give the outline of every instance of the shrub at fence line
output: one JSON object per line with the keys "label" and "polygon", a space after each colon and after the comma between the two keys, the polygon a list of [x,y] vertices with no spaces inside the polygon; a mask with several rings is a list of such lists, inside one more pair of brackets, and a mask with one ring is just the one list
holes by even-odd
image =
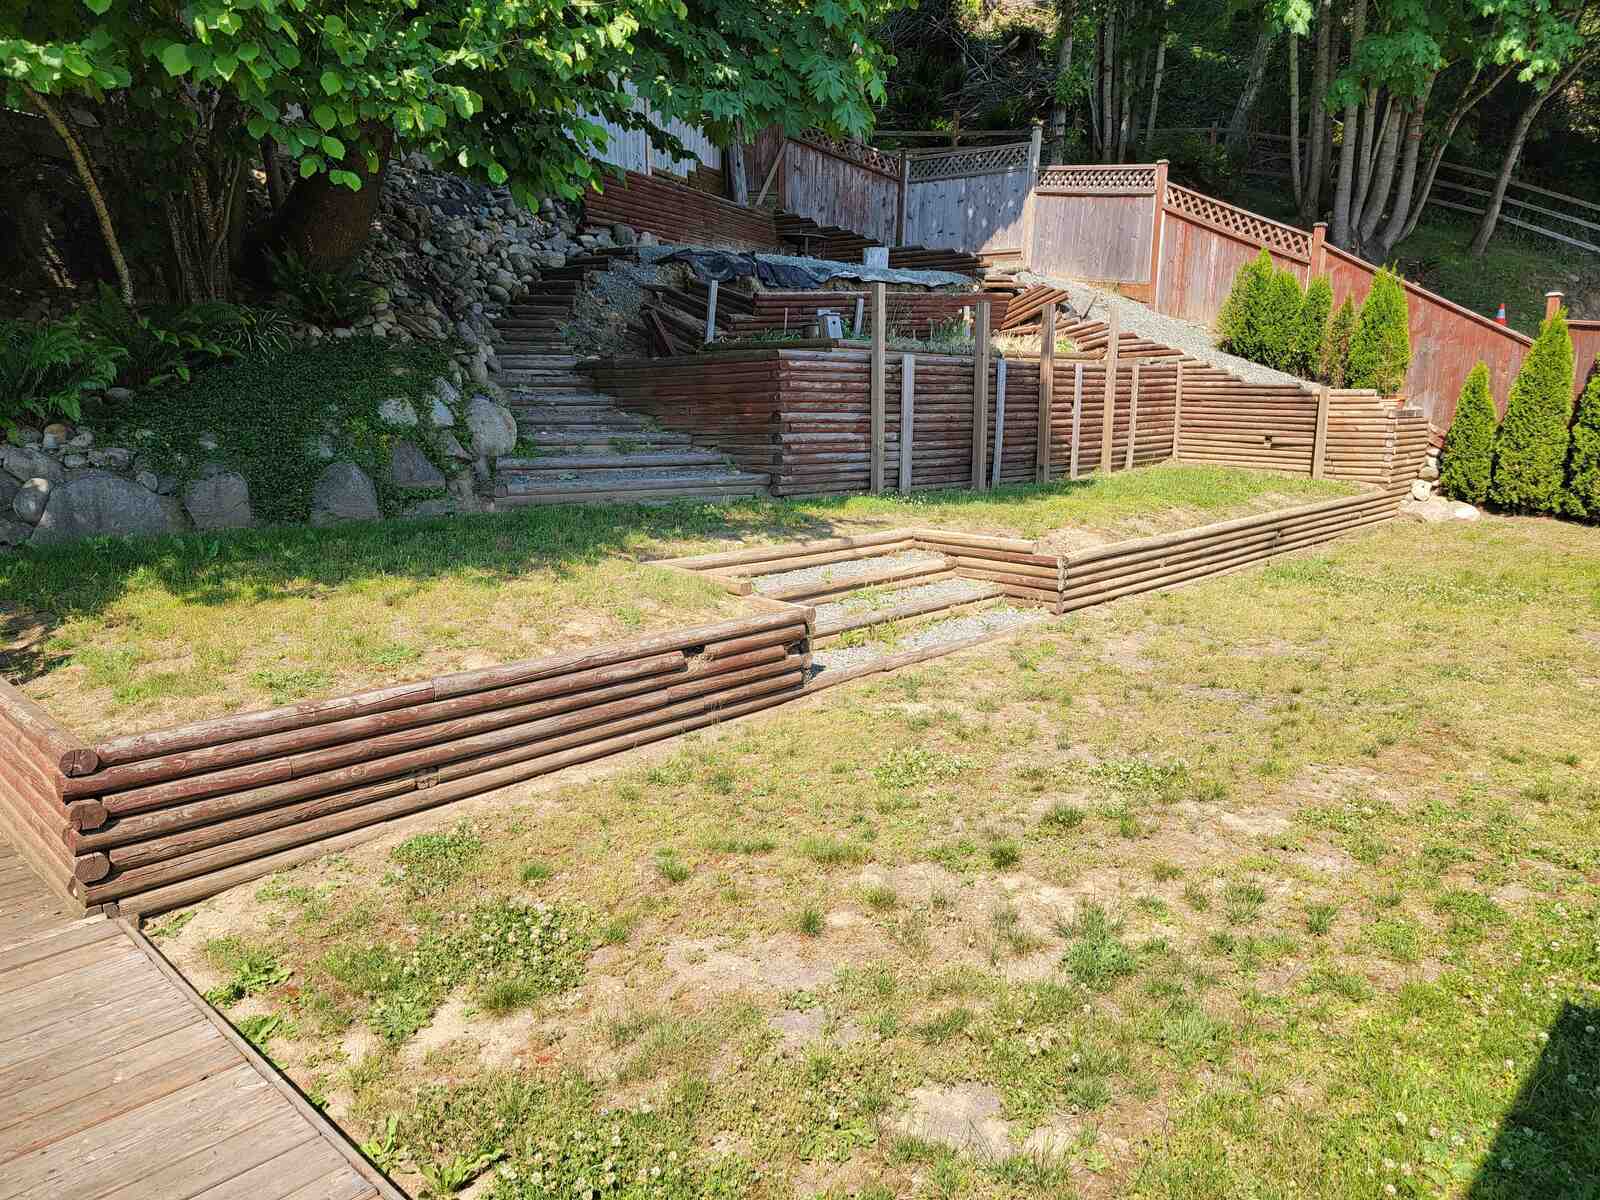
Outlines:
{"label": "shrub at fence line", "polygon": [[1577,417],[1571,431],[1566,481],[1559,508],[1565,515],[1592,521],[1600,521],[1600,359],[1598,359],[1579,403]]}
{"label": "shrub at fence line", "polygon": [[1254,354],[1260,348],[1253,342],[1257,314],[1264,294],[1272,279],[1273,267],[1269,253],[1263,248],[1257,257],[1241,267],[1237,274],[1232,288],[1218,315],[1218,331],[1224,348],[1237,355],[1254,360]]}
{"label": "shrub at fence line", "polygon": [[1356,311],[1352,299],[1347,297],[1329,322],[1322,346],[1320,367],[1318,373],[1321,379],[1336,388],[1345,388],[1348,374],[1348,355],[1357,320]]}
{"label": "shrub at fence line", "polygon": [[1403,387],[1411,356],[1407,303],[1403,287],[1395,275],[1386,269],[1379,269],[1363,305],[1350,342],[1345,386],[1353,388],[1372,388],[1386,395],[1396,393]]}
{"label": "shrub at fence line", "polygon": [[1293,271],[1282,269],[1274,271],[1264,291],[1256,320],[1256,339],[1261,349],[1255,360],[1275,369],[1291,372],[1297,371],[1299,324],[1305,296]]}
{"label": "shrub at fence line", "polygon": [[1506,415],[1495,438],[1493,473],[1489,498],[1496,506],[1516,512],[1553,512],[1561,496],[1568,449],[1575,357],[1564,310],[1559,310],[1543,322],[1538,336],[1523,362],[1511,390]]}
{"label": "shrub at fence line", "polygon": [[1440,481],[1441,489],[1449,496],[1475,504],[1482,504],[1489,493],[1497,418],[1490,390],[1487,366],[1480,360],[1469,373],[1460,393],[1453,423],[1445,440]]}
{"label": "shrub at fence line", "polygon": [[1292,371],[1308,379],[1320,378],[1322,351],[1333,306],[1331,284],[1326,276],[1318,276],[1309,283],[1298,315]]}

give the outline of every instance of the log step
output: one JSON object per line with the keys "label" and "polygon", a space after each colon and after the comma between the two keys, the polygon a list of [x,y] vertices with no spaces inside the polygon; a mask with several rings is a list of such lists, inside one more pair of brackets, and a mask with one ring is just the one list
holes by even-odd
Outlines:
{"label": "log step", "polygon": [[603,468],[572,472],[571,480],[551,478],[549,472],[503,472],[497,477],[496,494],[506,496],[541,493],[557,490],[568,492],[611,491],[635,488],[654,489],[697,486],[722,487],[735,486],[758,487],[765,483],[765,476],[744,472],[730,466],[716,464],[710,466],[627,468]]}
{"label": "log step", "polygon": [[687,449],[679,451],[640,451],[624,453],[594,453],[554,454],[537,458],[500,458],[496,469],[503,475],[508,473],[529,474],[554,474],[592,470],[635,468],[661,468],[725,465],[726,459],[716,452]]}

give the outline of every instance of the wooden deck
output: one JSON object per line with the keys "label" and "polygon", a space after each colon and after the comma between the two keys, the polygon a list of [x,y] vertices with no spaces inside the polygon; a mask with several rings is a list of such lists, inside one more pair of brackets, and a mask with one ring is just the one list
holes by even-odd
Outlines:
{"label": "wooden deck", "polygon": [[137,930],[124,922],[78,917],[50,893],[8,843],[0,839],[0,1199],[71,1197],[75,1200],[404,1200],[400,1195],[174,971]]}

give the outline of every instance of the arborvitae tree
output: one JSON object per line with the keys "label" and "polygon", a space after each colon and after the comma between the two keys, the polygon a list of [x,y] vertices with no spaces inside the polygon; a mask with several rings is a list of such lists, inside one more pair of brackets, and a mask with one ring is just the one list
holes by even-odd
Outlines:
{"label": "arborvitae tree", "polygon": [[1322,350],[1327,333],[1333,298],[1330,282],[1326,276],[1318,276],[1309,282],[1298,314],[1292,371],[1308,379],[1318,378],[1321,366]]}
{"label": "arborvitae tree", "polygon": [[1489,492],[1497,417],[1490,389],[1487,365],[1480,361],[1469,374],[1460,393],[1453,422],[1444,444],[1439,487],[1449,496],[1475,504],[1482,504]]}
{"label": "arborvitae tree", "polygon": [[1344,388],[1347,384],[1349,350],[1356,326],[1357,318],[1352,298],[1346,297],[1328,324],[1322,347],[1319,374],[1322,380],[1336,388]]}
{"label": "arborvitae tree", "polygon": [[1304,295],[1296,275],[1288,269],[1275,270],[1262,292],[1253,323],[1255,327],[1253,339],[1261,349],[1254,360],[1279,370],[1292,372],[1296,370],[1299,321],[1304,302]]}
{"label": "arborvitae tree", "polygon": [[1509,396],[1505,418],[1496,436],[1490,501],[1502,509],[1525,512],[1552,512],[1561,500],[1568,446],[1574,377],[1574,353],[1564,310],[1559,310],[1543,322],[1538,336],[1523,362]]}
{"label": "arborvitae tree", "polygon": [[1379,269],[1363,305],[1349,347],[1346,386],[1353,388],[1372,388],[1385,395],[1395,394],[1403,387],[1411,355],[1407,304],[1403,286],[1388,269]]}
{"label": "arborvitae tree", "polygon": [[1576,420],[1571,430],[1566,479],[1560,502],[1560,511],[1566,515],[1591,521],[1600,521],[1600,357],[1596,363],[1579,403]]}
{"label": "arborvitae tree", "polygon": [[1236,275],[1233,286],[1218,315],[1218,331],[1223,348],[1239,356],[1255,361],[1261,347],[1255,342],[1256,330],[1255,315],[1259,310],[1262,297],[1271,282],[1274,268],[1269,254],[1264,246],[1259,255],[1241,268]]}

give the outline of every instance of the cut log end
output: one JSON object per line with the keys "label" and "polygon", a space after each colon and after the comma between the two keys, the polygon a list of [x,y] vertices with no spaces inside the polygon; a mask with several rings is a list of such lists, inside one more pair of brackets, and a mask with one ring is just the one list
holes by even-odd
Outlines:
{"label": "cut log end", "polygon": [[100,763],[99,757],[94,749],[87,747],[80,747],[65,752],[61,755],[59,766],[62,774],[69,777],[80,777],[89,775],[98,770]]}
{"label": "cut log end", "polygon": [[94,799],[72,801],[65,806],[69,828],[80,831],[93,830],[104,826],[108,818],[107,810],[101,801]]}
{"label": "cut log end", "polygon": [[106,878],[112,868],[108,855],[103,852],[95,852],[74,858],[73,876],[79,883],[88,884],[95,883]]}

